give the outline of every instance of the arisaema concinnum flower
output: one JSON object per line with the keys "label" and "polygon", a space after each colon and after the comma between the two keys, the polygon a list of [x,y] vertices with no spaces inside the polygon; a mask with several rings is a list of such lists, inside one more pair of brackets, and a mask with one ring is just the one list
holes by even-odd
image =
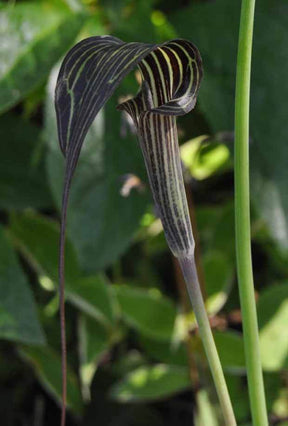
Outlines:
{"label": "arisaema concinnum flower", "polygon": [[[64,300],[64,247],[67,205],[71,181],[85,137],[95,117],[126,75],[137,66],[142,76],[142,85],[136,97],[119,105],[118,109],[125,110],[133,119],[142,151],[156,208],[159,213],[168,245],[175,256],[179,259],[187,284],[194,308],[201,294],[193,292],[193,287],[199,287],[194,260],[194,241],[186,198],[179,152],[176,117],[190,112],[195,106],[202,75],[202,62],[198,49],[189,41],[178,39],[159,44],[126,43],[112,36],[96,36],[83,40],[71,49],[63,61],[58,77],[55,100],[60,147],[66,159],[66,167],[63,196],[61,230],[59,271],[62,339],[63,379],[63,407],[66,399],[66,371],[65,323]],[[65,424],[65,408],[62,412],[62,424]]]}

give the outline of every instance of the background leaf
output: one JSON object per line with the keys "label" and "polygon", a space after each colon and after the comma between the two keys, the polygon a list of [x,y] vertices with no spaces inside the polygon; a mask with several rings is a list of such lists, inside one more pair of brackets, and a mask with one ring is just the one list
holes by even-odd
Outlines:
{"label": "background leaf", "polygon": [[190,381],[187,369],[184,368],[161,364],[151,367],[141,367],[131,373],[121,382],[113,386],[110,393],[112,398],[114,398],[122,402],[132,402],[152,400],[156,400],[160,398],[166,398],[176,393],[187,389],[190,385]]}
{"label": "background leaf", "polygon": [[[58,259],[59,225],[43,216],[30,212],[23,214],[13,215],[11,219],[11,232],[17,244],[25,257],[39,274],[40,282],[44,282],[45,288],[45,279],[52,279],[52,290],[58,289]],[[112,292],[107,281],[104,276],[98,275],[86,277],[82,277],[75,252],[74,248],[70,242],[66,240],[66,296],[68,300],[84,312],[97,319],[105,323],[106,325],[114,321],[114,304]]]}
{"label": "background leaf", "polygon": [[110,336],[106,327],[106,330],[102,324],[96,322],[90,317],[81,314],[78,321],[78,331],[79,343],[78,347],[79,357],[79,373],[81,381],[81,385],[82,395],[85,400],[89,401],[91,397],[90,390],[91,383],[96,370],[103,357],[108,355],[109,351],[114,343],[116,343],[121,335],[116,336],[116,331],[113,336],[110,330]]}
{"label": "background leaf", "polygon": [[48,185],[44,164],[43,155],[44,154],[40,136],[40,129],[17,116],[10,114],[5,114],[0,119],[0,137],[1,141],[0,148],[1,165],[0,174],[0,208],[14,208],[21,209],[26,207],[45,208],[52,206],[52,199]]}
{"label": "background leaf", "polygon": [[83,23],[83,16],[79,14],[74,14],[62,6],[56,7],[52,2],[24,2],[26,3],[8,4],[1,7],[0,12],[1,30],[0,34],[1,40],[0,56],[2,65],[0,71],[0,111],[7,110],[43,81],[48,74],[51,67],[65,52],[75,39]]}
{"label": "background leaf", "polygon": [[[58,254],[59,232],[59,225],[55,222],[31,211],[21,214],[15,214],[11,216],[11,230],[16,242],[27,258],[41,275],[48,276],[54,283],[58,283]],[[67,285],[80,277],[80,272],[75,251],[69,240],[66,245],[66,259],[67,263],[66,274]]]}
{"label": "background leaf", "polygon": [[0,227],[0,318],[0,337],[25,343],[37,344],[41,345],[45,342],[43,332],[37,318],[36,308],[34,302],[33,297],[26,278],[20,267],[17,258],[9,241],[2,227]]}
{"label": "background leaf", "polygon": [[218,312],[223,306],[226,302],[231,285],[234,274],[233,265],[225,255],[220,251],[208,251],[210,252],[203,257],[203,265],[205,280],[205,288],[207,297],[206,302],[207,309],[210,314],[214,314]]}
{"label": "background leaf", "polygon": [[144,290],[122,285],[115,287],[116,295],[121,309],[124,320],[130,325],[145,335],[149,337],[161,340],[167,340],[171,339],[174,327],[176,316],[176,310],[170,300],[159,293],[157,289]]}
{"label": "background leaf", "polygon": [[[42,384],[48,392],[50,392],[58,401],[59,404],[61,400],[61,390],[62,386],[61,381],[61,357],[50,348],[48,347],[39,348],[31,347],[21,347],[20,354],[31,363],[35,370],[35,372],[39,377]],[[67,374],[67,405],[76,412],[81,414],[82,406],[82,400],[76,376],[69,368]]]}
{"label": "background leaf", "polygon": [[68,300],[80,309],[99,321],[111,326],[114,323],[116,314],[116,301],[110,284],[109,284],[107,279],[100,275],[96,275],[79,279],[78,281],[74,281],[68,286],[67,295]]}
{"label": "background leaf", "polygon": [[215,341],[223,368],[229,371],[240,372],[245,373],[245,359],[244,344],[243,337],[239,334],[235,332],[229,331],[223,332],[215,332],[213,333]]}
{"label": "background leaf", "polygon": [[262,363],[264,369],[270,371],[276,371],[283,368],[288,368],[288,331],[287,327],[288,317],[288,285],[286,282],[285,284],[277,285],[262,291],[259,298],[257,305],[260,333],[260,343]]}
{"label": "background leaf", "polygon": [[148,337],[140,335],[139,338],[141,346],[145,351],[149,357],[151,357],[153,361],[157,360],[156,361],[169,364],[170,365],[187,366],[188,356],[187,349],[184,344],[172,344],[172,342],[160,341],[156,339],[152,339]]}

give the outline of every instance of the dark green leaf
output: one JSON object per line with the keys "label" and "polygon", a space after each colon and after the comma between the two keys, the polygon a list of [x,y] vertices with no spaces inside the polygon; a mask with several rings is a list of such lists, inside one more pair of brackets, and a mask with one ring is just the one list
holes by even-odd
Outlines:
{"label": "dark green leaf", "polygon": [[127,9],[127,3],[122,0],[106,0],[105,8],[104,10],[113,26],[113,34],[121,39],[128,40],[134,40],[137,34],[137,39],[153,43],[156,39],[156,33],[155,28],[151,22],[152,4],[154,0],[140,0],[136,3],[130,3],[128,12]]}
{"label": "dark green leaf", "polygon": [[10,114],[6,114],[0,118],[0,137],[1,141],[0,148],[1,167],[0,172],[0,208],[24,208],[29,207],[42,208],[51,206],[52,200],[48,186],[42,151],[43,145],[40,138],[40,130],[22,119]]}
{"label": "dark green leaf", "polygon": [[0,29],[1,45],[0,51],[1,61],[0,84],[0,111],[6,110],[10,108],[44,80],[50,69],[63,54],[75,39],[83,23],[83,15],[73,14],[66,8],[58,7],[48,2],[24,2],[26,3],[8,4],[0,8],[1,31]]}
{"label": "dark green leaf", "polygon": [[188,356],[187,349],[183,343],[178,343],[176,344],[172,342],[161,341],[144,336],[139,335],[140,343],[146,354],[154,360],[165,363],[170,365],[187,366]]}
{"label": "dark green leaf", "polygon": [[[31,363],[40,381],[46,390],[60,403],[61,399],[61,390],[62,386],[61,381],[61,357],[49,347],[38,348],[32,347],[24,347],[20,349],[20,354]],[[79,386],[76,375],[68,368],[67,375],[67,403],[71,409],[77,413],[81,413],[82,409],[82,399]]]}
{"label": "dark green leaf", "polygon": [[100,275],[99,275],[82,278],[71,282],[67,287],[67,296],[68,300],[84,312],[89,313],[93,317],[101,321],[112,323],[115,321],[115,298],[110,284]]}
{"label": "dark green leaf", "polygon": [[[285,380],[279,372],[271,373],[264,372],[264,383],[267,403],[267,407],[268,411],[276,415],[276,416],[285,417],[288,415],[288,395],[287,388],[285,384]],[[279,424],[282,426],[282,422]]]}
{"label": "dark green leaf", "polygon": [[247,379],[241,376],[235,375],[227,375],[226,378],[228,388],[231,399],[233,402],[233,406],[237,421],[242,425],[250,419],[249,396],[247,390]]}
{"label": "dark green leaf", "polygon": [[233,265],[229,258],[222,251],[214,251],[210,250],[203,258],[203,265],[205,281],[205,287],[207,298],[206,302],[207,308],[210,314],[215,314],[223,307],[226,302],[234,274]]}
{"label": "dark green leaf", "polygon": [[228,203],[218,207],[213,206],[203,207],[199,207],[196,211],[197,224],[201,241],[201,248],[205,254],[209,255],[210,252],[222,253],[222,255],[229,259],[229,263],[235,263],[235,257],[234,253],[235,249],[234,224],[234,208],[233,203],[228,202]]}
{"label": "dark green leaf", "polygon": [[86,364],[97,364],[103,354],[109,349],[113,342],[112,335],[107,334],[107,330],[102,325],[86,315],[82,315],[81,317],[79,329],[80,333],[79,339],[80,349],[79,347],[82,364],[82,366]]}
{"label": "dark green leaf", "polygon": [[245,372],[245,361],[244,344],[243,339],[241,335],[235,332],[229,331],[224,332],[215,332],[213,333],[215,341],[218,351],[222,366],[227,370],[237,372]]}
{"label": "dark green leaf", "polygon": [[[238,425],[246,425],[250,418],[249,395],[247,391],[247,381],[246,377],[235,375],[228,374],[226,378],[229,391],[233,404]],[[267,409],[270,415],[274,414],[283,417],[287,415],[287,396],[284,389],[281,390],[281,375],[274,373],[264,373],[264,378],[265,390],[267,405]]]}
{"label": "dark green leaf", "polygon": [[[58,279],[58,246],[60,233],[58,225],[54,222],[42,216],[31,212],[23,214],[13,215],[11,219],[11,226],[10,231],[23,254],[36,270],[42,280],[46,276],[57,285]],[[67,240],[66,249],[66,263],[67,299],[84,312],[106,323],[112,322],[114,318],[113,295],[112,297],[111,290],[103,277],[99,276],[94,276],[82,278],[73,246]]]}
{"label": "dark green leaf", "polygon": [[[222,366],[225,370],[240,373],[245,372],[245,359],[243,338],[240,334],[230,331],[226,331],[224,332],[215,332],[213,333]],[[140,341],[146,353],[154,359],[172,365],[187,366],[187,358],[188,356],[184,342],[177,346],[171,342],[163,342],[150,339],[146,337],[141,337]],[[195,348],[198,347],[196,343]]]}
{"label": "dark green leaf", "polygon": [[117,340],[116,336],[109,335],[106,329],[99,323],[98,323],[86,315],[79,316],[78,337],[79,345],[78,343],[79,363],[79,370],[82,388],[82,393],[85,399],[90,400],[90,388],[93,377],[101,359]]}
{"label": "dark green leaf", "polygon": [[[20,249],[26,257],[41,275],[48,276],[52,281],[57,282],[58,278],[58,258],[59,228],[57,223],[38,214],[33,212],[28,212],[21,214],[13,214],[11,217],[11,232]],[[72,245],[67,241],[66,255],[67,263],[67,285],[71,282],[80,278],[80,273],[76,256]]]}
{"label": "dark green leaf", "polygon": [[176,319],[176,310],[171,301],[159,293],[157,289],[144,290],[137,288],[122,285],[114,287],[124,320],[130,325],[148,337],[160,340],[170,340],[173,332],[175,319]]}
{"label": "dark green leaf", "polygon": [[40,325],[38,321],[35,307],[33,297],[26,278],[20,267],[17,258],[9,241],[2,227],[0,227],[0,337],[11,340],[19,341],[24,343],[39,344],[43,344],[45,339]]}
{"label": "dark green leaf", "polygon": [[127,351],[118,359],[117,359],[112,368],[112,370],[115,375],[120,378],[125,376],[138,368],[139,368],[146,364],[147,361],[145,356],[140,352],[134,349],[132,349]]}
{"label": "dark green leaf", "polygon": [[129,374],[120,382],[112,387],[110,394],[114,398],[121,402],[139,402],[152,401],[165,398],[187,389],[190,385],[188,370],[185,368],[160,364],[150,367],[141,367]]}
{"label": "dark green leaf", "polygon": [[276,371],[283,368],[288,368],[288,330],[287,326],[288,320],[288,283],[276,285],[266,289],[261,292],[257,305],[258,317],[260,332],[260,343],[262,363],[264,369],[268,371]]}

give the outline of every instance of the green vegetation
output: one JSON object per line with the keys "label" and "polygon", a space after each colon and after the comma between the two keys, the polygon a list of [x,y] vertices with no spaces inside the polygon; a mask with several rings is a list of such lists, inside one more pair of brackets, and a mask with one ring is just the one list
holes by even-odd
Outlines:
{"label": "green vegetation", "polygon": [[[228,0],[177,2],[158,0],[37,0],[1,2],[0,11],[0,157],[0,339],[1,421],[3,425],[32,424],[47,426],[58,424],[60,418],[61,376],[58,283],[59,212],[62,194],[64,162],[58,145],[54,104],[55,83],[63,55],[80,39],[93,35],[110,34],[126,41],[160,42],[177,37],[186,38],[196,44],[203,58],[204,76],[195,113],[179,118],[178,125],[190,212],[198,244],[200,283],[204,292],[216,344],[239,426],[252,424],[246,378],[244,347],[236,273],[233,191],[235,73],[241,2]],[[73,181],[69,205],[66,252],[66,307],[68,362],[67,425],[89,425],[173,426],[184,425],[211,426],[223,424],[213,384],[181,275],[167,247],[159,220],[153,207],[142,156],[129,119],[115,108],[121,97],[137,90],[137,74],[132,72],[101,111],[89,131]],[[288,367],[287,323],[288,317],[288,159],[287,129],[288,69],[287,44],[288,6],[281,0],[262,0],[260,8],[256,10],[252,68],[250,136],[252,218],[251,225],[253,268],[260,333],[260,345],[268,412],[271,424],[285,425],[288,415],[287,371]],[[127,196],[123,196],[130,184],[135,185]]]}

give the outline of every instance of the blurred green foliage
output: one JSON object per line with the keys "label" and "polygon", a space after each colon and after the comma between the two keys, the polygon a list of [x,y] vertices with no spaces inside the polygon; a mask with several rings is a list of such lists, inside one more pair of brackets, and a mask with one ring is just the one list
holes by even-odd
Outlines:
{"label": "blurred green foliage", "polygon": [[[216,342],[226,375],[239,425],[250,424],[241,323],[235,269],[233,189],[233,107],[240,0],[189,1],[139,0],[71,0],[11,1],[0,4],[0,220],[0,370],[1,424],[8,426],[31,424],[46,426],[58,423],[61,386],[60,338],[58,315],[57,274],[59,228],[58,221],[61,198],[64,161],[58,146],[53,98],[57,75],[63,54],[77,41],[90,35],[111,34],[127,41],[159,42],[176,37],[186,38],[196,43],[203,57],[205,74],[197,107],[194,112],[179,120],[181,151],[191,209],[198,235],[201,275]],[[153,208],[142,158],[131,124],[115,109],[120,97],[137,92],[137,74],[132,72],[98,116],[87,136],[72,186],[68,217],[68,239],[66,247],[66,275],[69,425],[134,426],[222,425],[203,351],[181,279],[166,246],[160,222]],[[288,156],[286,106],[288,95],[287,71],[288,5],[280,0],[263,0],[256,11],[251,103],[251,169],[252,241],[262,361],[271,424],[284,424],[288,414],[288,337],[287,332],[288,310]],[[123,185],[127,186],[132,174],[142,183],[123,196]]]}

